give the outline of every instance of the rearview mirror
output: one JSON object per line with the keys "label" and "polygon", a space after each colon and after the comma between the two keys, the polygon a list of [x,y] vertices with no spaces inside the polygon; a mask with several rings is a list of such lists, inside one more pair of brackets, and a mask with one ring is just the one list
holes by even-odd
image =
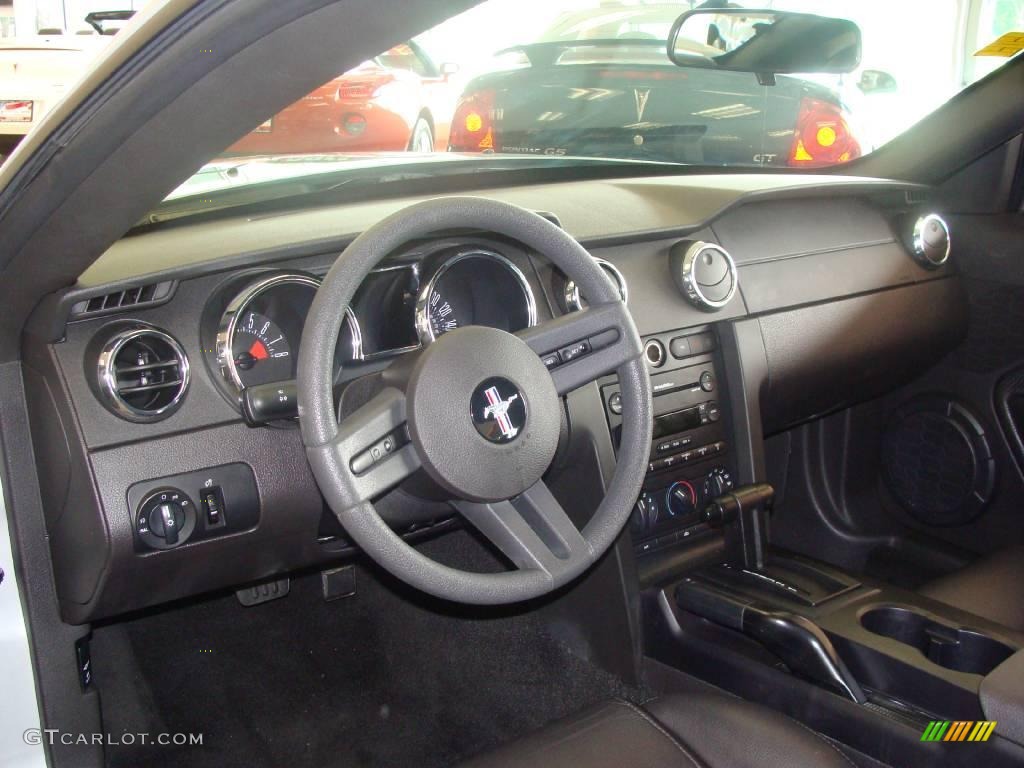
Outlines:
{"label": "rearview mirror", "polygon": [[686,12],[676,20],[669,35],[668,56],[678,66],[749,72],[764,75],[795,73],[849,73],[859,66],[861,55],[861,32],[856,24],[848,20],[782,11],[729,8],[725,9],[702,9]]}

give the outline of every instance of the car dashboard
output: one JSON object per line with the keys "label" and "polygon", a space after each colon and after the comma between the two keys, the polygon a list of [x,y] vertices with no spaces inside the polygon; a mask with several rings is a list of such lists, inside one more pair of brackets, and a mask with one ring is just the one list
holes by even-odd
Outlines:
{"label": "car dashboard", "polygon": [[[129,235],[114,246],[69,289],[41,304],[24,339],[30,418],[41,437],[35,446],[58,591],[65,620],[79,624],[217,589],[234,588],[352,556],[357,550],[324,503],[308,466],[296,421],[295,365],[306,314],[324,275],[359,232],[419,198],[409,197],[262,215],[187,222]],[[920,242],[931,210],[926,189],[904,183],[827,176],[725,175],[582,181],[488,190],[482,194],[535,210],[567,230],[590,251],[626,302],[642,337],[654,400],[653,442],[643,489],[624,539],[641,580],[655,580],[674,561],[718,536],[700,520],[701,502],[764,474],[763,437],[896,388],[941,358],[963,335],[966,322],[962,288],[948,248]],[[458,326],[480,324],[515,332],[584,307],[587,299],[545,256],[491,232],[442,232],[385,255],[347,307],[338,307],[341,331],[335,357],[335,392],[340,420],[364,403],[389,366]],[[553,490],[579,522],[592,512],[613,469],[621,410],[613,374],[564,398],[561,444],[550,472]],[[376,504],[392,527],[413,539],[459,524],[442,492],[415,476]],[[586,344],[545,357],[548,368],[589,350]]]}

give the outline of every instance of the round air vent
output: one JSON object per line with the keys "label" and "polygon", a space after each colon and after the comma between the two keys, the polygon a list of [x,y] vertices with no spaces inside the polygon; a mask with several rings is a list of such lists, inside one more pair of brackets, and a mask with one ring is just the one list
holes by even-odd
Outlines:
{"label": "round air vent", "polygon": [[932,213],[918,218],[914,225],[911,244],[912,252],[916,260],[927,268],[934,269],[945,263],[949,257],[951,249],[951,240],[948,226],[944,220],[936,214]]}
{"label": "round air vent", "polygon": [[984,431],[976,417],[962,405],[943,397],[936,396],[917,399],[904,405],[893,414],[882,439],[882,466],[887,485],[897,500],[913,516],[927,525],[954,526],[968,523],[979,515],[991,499],[995,483],[995,464]]}
{"label": "round air vent", "polygon": [[[582,309],[587,301],[573,280],[566,280],[564,286],[561,298],[565,311],[576,311]],[[594,259],[617,288],[623,304],[628,302],[628,287],[624,277],[617,267],[604,259],[596,258]]]}
{"label": "round air vent", "polygon": [[147,326],[131,326],[117,331],[107,340],[99,354],[97,365],[97,379],[98,391],[104,405],[116,415],[132,422],[152,422],[168,417],[177,409],[184,397],[189,383],[189,365],[187,356],[178,342],[166,333]]}
{"label": "round air vent", "polygon": [[702,241],[684,241],[673,247],[670,253],[670,261],[674,280],[686,299],[697,308],[706,311],[716,311],[727,305],[735,294],[738,286],[738,273],[732,257],[720,246]]}

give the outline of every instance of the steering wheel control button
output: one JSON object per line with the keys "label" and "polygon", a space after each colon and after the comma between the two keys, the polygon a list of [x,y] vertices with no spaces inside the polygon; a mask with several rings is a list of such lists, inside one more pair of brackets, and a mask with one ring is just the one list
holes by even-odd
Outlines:
{"label": "steering wheel control button", "polygon": [[353,473],[357,475],[363,474],[375,465],[408,443],[409,439],[405,430],[398,430],[389,434],[373,445],[356,456],[351,462],[350,467]]}
{"label": "steering wheel control button", "polygon": [[181,490],[166,487],[151,494],[141,503],[136,516],[136,534],[149,547],[157,549],[169,549],[178,546],[186,541],[192,533],[196,524],[196,512],[193,502]]}
{"label": "steering wheel control button", "polygon": [[623,410],[622,398],[620,392],[615,392],[610,397],[608,401],[608,408],[610,412],[617,416],[622,414]]}
{"label": "steering wheel control button", "polygon": [[564,348],[559,350],[559,356],[563,363],[568,363],[577,358],[583,355],[588,354],[591,350],[590,342],[586,340],[582,340]]}
{"label": "steering wheel control button", "polygon": [[[510,442],[518,437],[526,425],[527,413],[526,403],[522,393],[511,381],[500,377],[493,377],[482,382],[474,391],[471,402],[472,418],[477,432],[490,442],[500,444]],[[566,359],[564,351],[559,353],[567,363],[570,358]]]}
{"label": "steering wheel control button", "polygon": [[541,358],[546,368],[550,370],[560,365],[562,361],[559,352],[554,352],[546,355]]}

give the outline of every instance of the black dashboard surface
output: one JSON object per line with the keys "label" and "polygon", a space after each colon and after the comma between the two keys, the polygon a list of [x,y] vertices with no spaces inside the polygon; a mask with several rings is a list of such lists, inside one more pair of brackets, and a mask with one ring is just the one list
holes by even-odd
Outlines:
{"label": "black dashboard surface", "polygon": [[[68,448],[36,456],[46,483],[53,552],[64,611],[70,620],[83,621],[331,559],[317,544],[323,506],[304,460],[295,425],[247,428],[217,365],[216,318],[241,284],[280,271],[322,276],[354,235],[414,199],[399,199],[259,217],[185,223],[125,237],[82,276],[78,285],[43,306],[27,339],[26,358],[31,371],[32,417]],[[854,367],[868,355],[897,359],[912,347],[915,366],[942,352],[936,338],[950,335],[959,296],[954,265],[927,270],[909,255],[903,233],[920,210],[921,188],[894,182],[826,177],[728,175],[518,187],[487,194],[552,216],[593,253],[619,270],[628,288],[628,306],[642,336],[714,324],[757,323],[763,340],[756,355],[765,362],[763,421],[777,427],[814,415],[800,406],[805,398],[817,409],[835,407],[858,395],[817,370],[849,371],[846,349],[855,349]],[[234,463],[252,466],[260,501],[259,523],[251,530],[185,545],[176,550],[139,554],[133,540],[128,488],[155,478]],[[191,380],[181,405],[167,419],[134,424],[114,414],[96,397],[94,339],[113,323],[145,323],[177,339],[191,363]],[[488,233],[446,233],[389,255],[383,266],[409,268],[440,252],[471,248],[496,252],[522,275],[534,301],[535,322],[564,313],[563,279],[543,256]],[[702,311],[685,300],[672,277],[670,251],[683,239],[717,243],[733,254],[740,287],[728,305],[715,312]],[[388,337],[376,350],[396,354],[369,355],[339,367],[338,384],[379,371],[423,340],[410,323],[409,307],[431,272],[401,274],[408,285],[398,303],[375,299],[356,309],[365,336]],[[889,370],[857,370],[856,385],[865,392],[896,385],[905,372],[898,366]],[[104,297],[159,284],[165,287],[155,300],[132,306],[104,307]],[[865,337],[856,326],[877,308],[888,316]],[[883,327],[909,319],[906,332],[887,338]],[[131,586],[156,579],[167,587],[154,591]],[[251,340],[257,358],[270,335]]]}

